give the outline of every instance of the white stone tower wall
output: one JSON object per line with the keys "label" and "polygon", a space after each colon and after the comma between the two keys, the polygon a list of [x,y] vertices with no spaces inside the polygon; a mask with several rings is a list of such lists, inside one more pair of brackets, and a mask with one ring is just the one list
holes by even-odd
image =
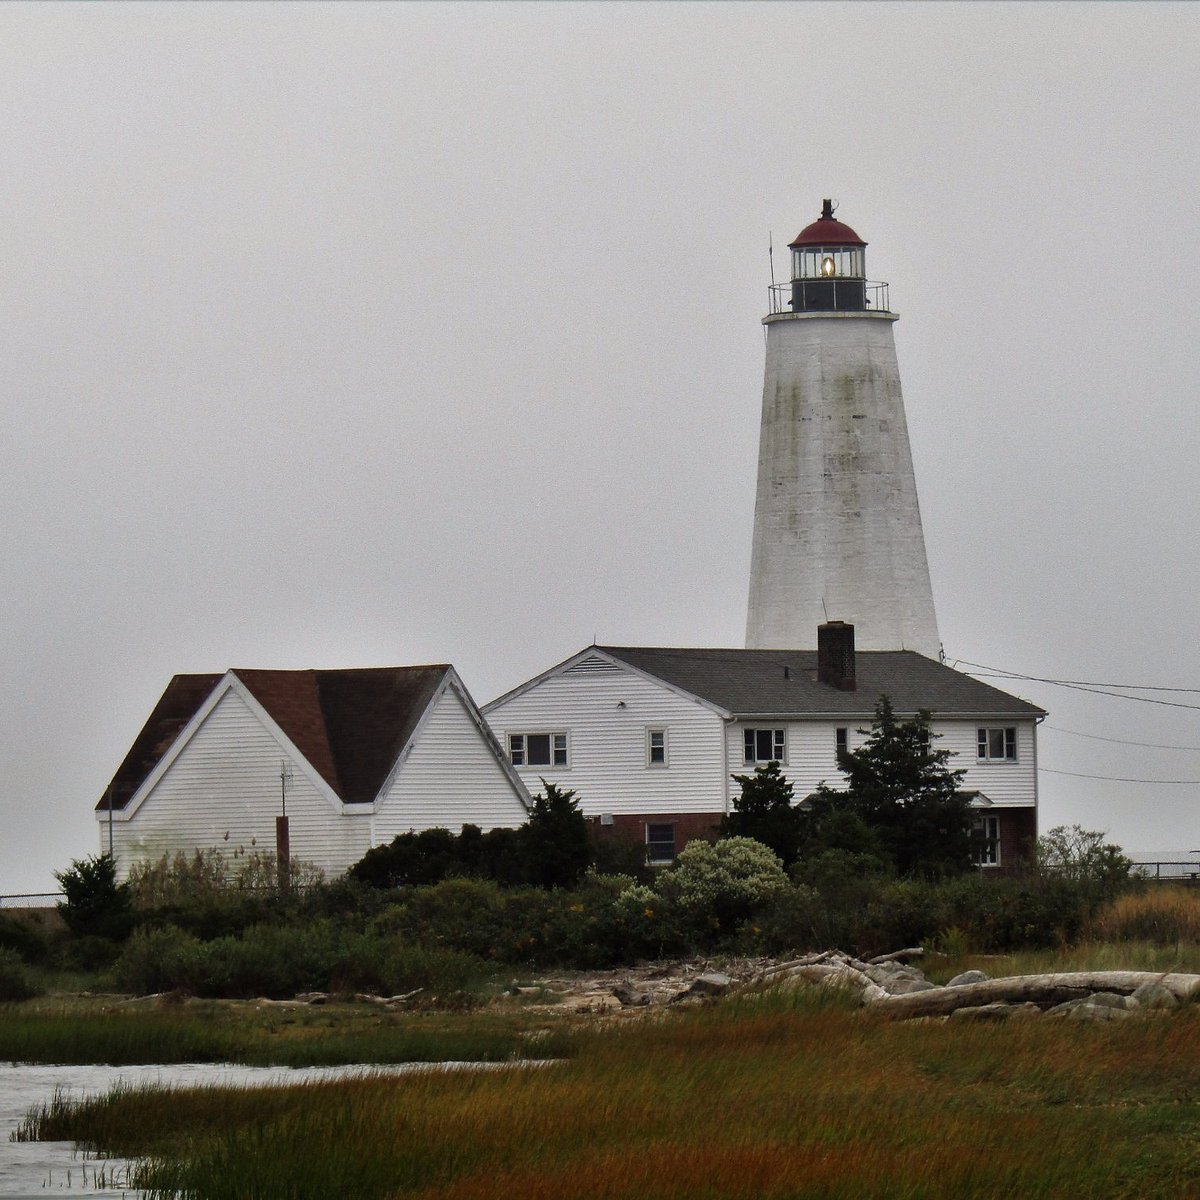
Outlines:
{"label": "white stone tower wall", "polygon": [[766,318],[767,348],[746,644],[750,648],[815,648],[817,626],[828,618],[851,622],[859,649],[911,649],[937,660],[940,648],[894,341],[892,313],[781,313]]}

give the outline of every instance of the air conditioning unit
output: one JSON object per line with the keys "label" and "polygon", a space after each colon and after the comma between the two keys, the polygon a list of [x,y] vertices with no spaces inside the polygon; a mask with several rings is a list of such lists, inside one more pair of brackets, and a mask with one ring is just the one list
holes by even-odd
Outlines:
{"label": "air conditioning unit", "polygon": [[614,818],[612,813],[604,813],[600,815],[600,824],[603,826],[612,826],[614,823]]}

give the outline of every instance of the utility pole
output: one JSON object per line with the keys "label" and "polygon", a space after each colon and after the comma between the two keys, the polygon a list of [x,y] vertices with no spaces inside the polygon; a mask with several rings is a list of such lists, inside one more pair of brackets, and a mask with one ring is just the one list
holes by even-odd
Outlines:
{"label": "utility pole", "polygon": [[290,888],[290,837],[288,819],[286,812],[286,797],[287,787],[293,776],[291,765],[285,760],[281,760],[279,769],[281,796],[281,813],[276,819],[277,878],[280,892],[285,894]]}

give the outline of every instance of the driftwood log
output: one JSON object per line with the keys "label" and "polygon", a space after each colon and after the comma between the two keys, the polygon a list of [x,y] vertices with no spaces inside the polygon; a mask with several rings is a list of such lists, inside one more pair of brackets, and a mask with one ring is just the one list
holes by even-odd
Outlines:
{"label": "driftwood log", "polygon": [[758,982],[770,985],[794,980],[827,987],[842,987],[857,993],[868,1009],[896,1018],[946,1016],[958,1010],[1000,1004],[1015,1006],[1032,1002],[1043,1009],[1105,993],[1128,996],[1149,985],[1157,985],[1179,1002],[1200,995],[1200,975],[1130,971],[1066,972],[1019,976],[938,986],[930,984],[918,970],[900,965],[901,960],[921,957],[923,949],[915,947],[863,961],[841,951],[826,951],[771,965],[757,975]]}
{"label": "driftwood log", "polygon": [[[939,987],[900,995],[891,995],[873,983],[869,990],[864,988],[864,1002],[875,1010],[901,1018],[946,1015],[960,1008],[1003,1002],[1017,1004],[1031,1001],[1040,1005],[1061,1003],[1101,992],[1129,995],[1145,984],[1158,983],[1179,1000],[1187,999],[1200,990],[1200,975],[1125,971],[1099,971],[1018,976],[965,985]],[[858,981],[847,979],[851,986]]]}

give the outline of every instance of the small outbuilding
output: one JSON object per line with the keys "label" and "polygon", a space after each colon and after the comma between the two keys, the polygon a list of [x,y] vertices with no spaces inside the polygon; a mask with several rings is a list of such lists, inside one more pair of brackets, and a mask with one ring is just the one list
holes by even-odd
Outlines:
{"label": "small outbuilding", "polygon": [[229,670],[222,674],[186,674],[173,677],[96,807],[102,850],[112,850],[122,879],[135,861],[216,848],[232,857],[256,851],[275,853],[281,816],[291,857],[315,864],[331,876],[345,871],[371,848],[405,832],[473,823],[484,829],[520,826],[528,818],[529,794],[452,665],[444,664],[343,670]]}

